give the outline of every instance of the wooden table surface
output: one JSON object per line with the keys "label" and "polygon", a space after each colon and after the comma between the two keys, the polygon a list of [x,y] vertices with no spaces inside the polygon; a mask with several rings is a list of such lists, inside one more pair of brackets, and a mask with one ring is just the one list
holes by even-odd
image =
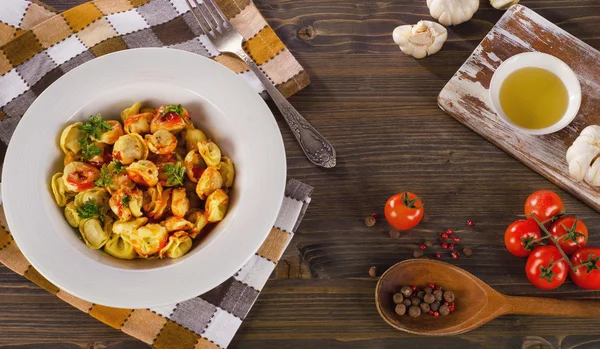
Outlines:
{"label": "wooden table surface", "polygon": [[[380,270],[412,256],[413,250],[426,238],[433,238],[445,227],[459,231],[465,245],[474,249],[472,256],[455,262],[500,291],[508,294],[568,298],[600,298],[600,293],[584,291],[569,283],[554,291],[541,292],[530,285],[524,273],[524,261],[513,257],[503,247],[503,231],[521,212],[526,195],[541,188],[559,191],[570,213],[577,214],[590,228],[591,244],[600,244],[600,216],[441,111],[435,101],[440,90],[502,14],[483,0],[473,20],[449,30],[449,39],[439,54],[419,61],[403,55],[390,38],[395,26],[429,18],[425,0],[255,0],[257,6],[311,76],[313,83],[290,100],[338,149],[338,168],[328,171],[315,168],[305,159],[287,127],[279,120],[287,149],[289,176],[315,186],[313,200],[301,227],[234,340],[230,348],[462,348],[600,348],[600,320],[504,316],[466,335],[444,338],[417,337],[393,330],[378,316],[374,302],[375,278],[368,277],[368,267],[377,266]],[[12,348],[146,348],[144,344],[87,316],[7,269],[0,266],[0,345]],[[600,49],[600,3],[596,0],[521,0],[526,5],[594,47]],[[421,194],[430,220],[400,239],[389,239],[387,223],[380,221],[372,229],[364,226],[364,218],[373,212],[380,212],[388,196],[405,189]],[[62,11],[83,0],[45,0],[50,5]],[[467,218],[476,222],[472,229],[465,225]]]}

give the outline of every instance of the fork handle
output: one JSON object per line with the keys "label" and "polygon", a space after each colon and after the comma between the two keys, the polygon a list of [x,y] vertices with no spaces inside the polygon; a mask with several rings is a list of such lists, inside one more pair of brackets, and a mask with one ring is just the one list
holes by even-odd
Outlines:
{"label": "fork handle", "polygon": [[332,145],[300,114],[279,91],[265,74],[245,52],[242,48],[235,53],[245,61],[261,82],[272,99],[279,109],[299,144],[309,161],[318,166],[326,168],[333,168],[336,164],[336,152]]}

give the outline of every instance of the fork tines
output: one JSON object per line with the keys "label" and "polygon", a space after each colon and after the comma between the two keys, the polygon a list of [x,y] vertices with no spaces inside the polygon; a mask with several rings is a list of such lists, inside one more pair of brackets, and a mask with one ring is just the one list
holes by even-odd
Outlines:
{"label": "fork tines", "polygon": [[228,27],[228,20],[214,0],[205,0],[201,3],[197,0],[186,0],[188,6],[203,31],[207,34],[211,34],[214,36],[214,31],[222,32],[221,31],[222,26]]}

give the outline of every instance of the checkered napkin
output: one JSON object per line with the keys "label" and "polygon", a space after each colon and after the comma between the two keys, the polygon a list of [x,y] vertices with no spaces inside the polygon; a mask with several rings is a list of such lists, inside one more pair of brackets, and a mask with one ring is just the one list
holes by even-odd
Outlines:
{"label": "checkered napkin", "polygon": [[[96,57],[123,49],[143,47],[170,47],[194,52],[211,58],[237,73],[259,92],[263,90],[261,83],[242,60],[227,54],[220,54],[202,32],[184,0],[95,0],[75,7],[59,15],[55,15],[52,10],[29,0],[0,0],[0,76],[0,159],[4,156],[8,142],[19,120],[38,95],[53,82],[65,73],[77,66]],[[308,76],[250,0],[216,0],[227,17],[245,39],[244,48],[285,96],[290,96],[309,84]]]}
{"label": "checkered napkin", "polygon": [[[55,80],[76,66],[101,55],[128,48],[162,46],[182,49],[210,57],[233,70],[245,79],[259,92],[263,90],[262,85],[242,61],[231,56],[221,55],[200,31],[186,5],[185,0],[96,0],[76,7],[61,14],[37,1],[21,0],[0,0],[0,155],[3,155],[16,125],[33,100]],[[75,307],[109,325],[158,348],[226,348],[255,301],[297,228],[309,204],[312,187],[292,179],[286,186],[284,201],[275,224],[263,245],[237,273],[225,282],[207,293],[181,303],[153,309],[117,309],[90,303],[69,294],[52,284],[33,268],[20,251],[8,230],[3,210],[0,206],[0,262]],[[309,84],[308,76],[269,26],[250,0],[217,0],[222,9],[245,38],[245,49],[267,74],[285,96],[289,96]]]}

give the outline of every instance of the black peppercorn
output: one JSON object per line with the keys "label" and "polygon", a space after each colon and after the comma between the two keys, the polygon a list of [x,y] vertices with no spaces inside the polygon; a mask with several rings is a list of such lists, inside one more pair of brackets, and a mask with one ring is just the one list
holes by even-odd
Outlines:
{"label": "black peppercorn", "polygon": [[365,218],[365,225],[368,227],[373,227],[376,223],[376,219],[374,217],[370,216],[369,216]]}
{"label": "black peppercorn", "polygon": [[471,248],[464,248],[463,250],[463,254],[468,257],[469,256],[471,256],[473,252]]}
{"label": "black peppercorn", "polygon": [[443,292],[440,290],[435,290],[434,292],[433,290],[433,295],[434,295],[436,300],[441,302],[443,298]]}
{"label": "black peppercorn", "polygon": [[402,304],[397,304],[395,308],[395,310],[396,314],[401,315],[401,316],[405,314],[407,309],[406,305]]}
{"label": "black peppercorn", "polygon": [[401,234],[401,232],[395,229],[391,229],[389,232],[389,237],[392,238],[399,238]]}
{"label": "black peppercorn", "polygon": [[403,288],[402,286],[400,293],[402,293],[404,297],[408,297],[412,295],[413,292],[410,286],[404,286]]}
{"label": "black peppercorn", "polygon": [[423,256],[424,253],[423,252],[421,249],[416,249],[413,253],[413,257],[415,258],[419,258]]}
{"label": "black peppercorn", "polygon": [[393,295],[393,301],[395,304],[399,304],[403,302],[404,298],[402,294],[401,293],[397,293]]}
{"label": "black peppercorn", "polygon": [[418,306],[414,305],[409,308],[409,315],[412,317],[417,317],[421,315],[421,308]]}
{"label": "black peppercorn", "polygon": [[448,302],[453,302],[455,300],[455,296],[453,292],[451,291],[447,291],[445,292],[444,293],[444,300]]}
{"label": "black peppercorn", "polygon": [[403,304],[407,307],[410,307],[412,304],[411,300],[407,298],[405,298],[402,303]]}
{"label": "black peppercorn", "polygon": [[450,308],[446,305],[441,305],[439,309],[439,313],[443,316],[445,316],[449,314],[450,312]]}
{"label": "black peppercorn", "polygon": [[430,307],[433,312],[434,310],[434,312],[439,310],[441,303],[438,301],[434,301],[436,302],[431,303]]}
{"label": "black peppercorn", "polygon": [[429,293],[424,295],[424,302],[429,304],[433,304],[431,303],[435,302],[435,296],[433,294]]}
{"label": "black peppercorn", "polygon": [[429,294],[433,292],[433,289],[432,288],[428,286],[429,287],[427,287],[424,289],[425,293]]}
{"label": "black peppercorn", "polygon": [[430,310],[430,305],[426,303],[420,303],[419,306],[421,309],[423,313],[428,313]]}
{"label": "black peppercorn", "polygon": [[417,293],[417,297],[421,300],[423,300],[425,293],[424,291],[420,291]]}
{"label": "black peppercorn", "polygon": [[368,271],[369,275],[369,276],[374,277],[377,275],[377,268],[375,266],[371,266],[373,267],[370,267],[369,272]]}
{"label": "black peppercorn", "polygon": [[412,298],[411,301],[412,305],[415,305],[416,306],[420,304],[421,302],[421,300],[419,298],[415,297],[416,298]]}
{"label": "black peppercorn", "polygon": [[425,240],[424,245],[427,247],[432,247],[433,245],[433,244],[432,240]]}

